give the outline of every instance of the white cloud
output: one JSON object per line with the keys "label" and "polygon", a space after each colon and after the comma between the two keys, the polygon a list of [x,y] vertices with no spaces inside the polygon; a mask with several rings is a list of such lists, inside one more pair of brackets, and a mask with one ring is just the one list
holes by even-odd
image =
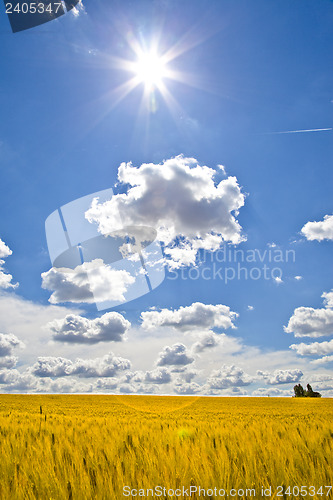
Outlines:
{"label": "white cloud", "polygon": [[311,376],[308,379],[314,391],[320,391],[323,397],[332,397],[333,395],[333,377],[330,371],[330,374],[315,373]]}
{"label": "white cloud", "polygon": [[[322,297],[324,301],[325,308],[317,309],[306,307],[300,307],[294,310],[294,314],[290,319],[287,327],[284,327],[284,330],[289,333],[294,333],[295,337],[316,337],[329,336],[333,334],[333,289],[332,291],[323,293]],[[333,353],[333,340],[321,342],[313,342],[309,344],[302,343],[290,345],[290,349],[295,351],[302,356],[309,355],[322,357],[318,359],[309,361],[313,365],[321,365],[329,363],[333,361],[333,356],[329,354]]]}
{"label": "white cloud", "polygon": [[316,360],[312,360],[311,363],[315,365],[321,365],[329,363],[333,361],[333,355],[328,355],[330,356],[323,356],[323,357]]}
{"label": "white cloud", "polygon": [[82,2],[82,0],[79,0],[79,1],[76,6],[73,7],[70,11],[70,15],[71,15],[75,18],[76,18],[82,14],[86,14],[85,7]]}
{"label": "white cloud", "polygon": [[4,261],[2,260],[0,260],[0,288],[7,289],[11,288],[15,288],[19,285],[17,283],[15,284],[12,283],[13,276],[10,274],[5,272],[3,267]]}
{"label": "white cloud", "polygon": [[10,356],[12,353],[14,348],[17,347],[25,347],[23,343],[14,335],[10,334],[6,334],[0,333],[0,357]]}
{"label": "white cloud", "polygon": [[325,215],[323,220],[318,222],[307,222],[300,231],[307,239],[311,241],[315,240],[320,241],[327,239],[328,240],[333,240],[333,215]]}
{"label": "white cloud", "polygon": [[150,385],[142,383],[130,383],[126,384],[119,385],[119,389],[121,393],[126,394],[152,394],[156,393],[156,385],[150,384]]}
{"label": "white cloud", "polygon": [[218,168],[221,170],[222,174],[226,176],[227,174],[225,166],[224,166],[220,164],[218,164],[217,167]]}
{"label": "white cloud", "polygon": [[210,376],[207,380],[207,384],[208,388],[212,391],[218,391],[232,387],[247,386],[253,382],[253,378],[244,372],[241,368],[234,365],[229,365],[231,366],[223,365],[221,369],[213,371]]}
{"label": "white cloud", "polygon": [[40,357],[35,364],[31,368],[33,374],[39,377],[61,377],[71,375],[71,370],[73,366],[73,362],[69,359],[58,357]]}
{"label": "white cloud", "polygon": [[3,368],[8,369],[12,368],[16,365],[18,361],[17,357],[12,355],[15,348],[24,348],[25,346],[15,335],[9,334],[4,334],[0,333],[0,368],[3,369]]}
{"label": "white cloud", "polygon": [[119,382],[123,384],[136,383],[142,383],[144,380],[145,375],[143,371],[128,371],[120,378]]}
{"label": "white cloud", "polygon": [[46,327],[53,335],[53,340],[72,343],[91,344],[108,341],[114,341],[118,342],[122,340],[129,329],[131,325],[120,313],[114,312],[109,312],[95,319],[88,319],[78,315],[71,314],[62,319],[56,319],[48,323]]}
{"label": "white cloud", "polygon": [[178,383],[174,385],[174,391],[179,394],[186,395],[194,394],[198,393],[202,390],[201,386],[194,382],[186,383]]}
{"label": "white cloud", "polygon": [[299,354],[303,356],[306,355],[323,355],[333,353],[333,340],[323,342],[315,342],[308,344],[303,343],[297,344],[293,344],[289,347],[294,350]]}
{"label": "white cloud", "polygon": [[282,281],[281,277],[277,276],[272,278],[274,279],[274,280],[277,284],[281,284],[283,283],[283,279]]}
{"label": "white cloud", "polygon": [[329,309],[316,309],[308,307],[300,307],[295,309],[293,314],[288,323],[287,327],[284,327],[285,332],[290,333],[294,333],[294,337],[319,337],[333,335],[333,311]]}
{"label": "white cloud", "polygon": [[272,385],[276,385],[290,383],[295,383],[299,381],[303,375],[302,371],[298,369],[289,369],[285,370],[276,370],[272,373],[267,372],[257,371],[257,375],[267,380],[267,384]]}
{"label": "white cloud", "polygon": [[254,306],[250,305],[248,305],[247,308],[248,311],[250,311],[254,310]]}
{"label": "white cloud", "polygon": [[[45,355],[45,349],[49,350],[50,346],[45,345],[49,340],[49,336],[45,331],[45,324],[55,319],[63,319],[66,314],[76,314],[79,312],[77,309],[51,305],[44,305],[27,300],[11,292],[2,292],[0,295],[0,331],[9,334],[13,334],[25,344],[26,348],[22,353],[20,360],[22,364],[33,363],[37,356]],[[57,348],[57,355],[66,355],[69,349],[68,343],[65,347],[59,342],[57,346],[52,346],[53,353]],[[73,355],[78,355],[77,349],[75,345],[76,353]],[[58,352],[66,350],[67,352]]]}
{"label": "white cloud", "polygon": [[309,383],[318,382],[328,382],[326,381],[333,383],[333,377],[331,373],[330,374],[326,373],[322,373],[314,372],[309,378]]}
{"label": "white cloud", "polygon": [[171,380],[171,376],[168,370],[166,369],[159,369],[159,368],[154,370],[146,372],[144,381],[148,383],[163,384],[169,383]]}
{"label": "white cloud", "polygon": [[119,371],[129,370],[131,366],[130,360],[115,356],[112,352],[100,358],[90,359],[76,359],[74,362],[68,359],[59,357],[42,357],[38,358],[37,362],[32,366],[31,370],[34,375],[40,377],[55,377],[74,376],[74,375],[85,378],[108,377],[113,377]]}
{"label": "white cloud", "polygon": [[0,240],[0,258],[2,259],[7,257],[11,255],[12,255],[12,250],[6,245],[4,241],[1,240],[1,237]]}
{"label": "white cloud", "polygon": [[162,326],[171,327],[177,330],[187,331],[217,328],[235,328],[232,321],[239,315],[231,311],[229,307],[221,304],[216,305],[204,304],[197,302],[185,307],[181,307],[177,310],[162,309],[161,311],[147,311],[141,313],[142,323],[142,327],[148,330],[155,329]]}
{"label": "white cloud", "polygon": [[184,383],[184,382],[189,383],[199,374],[199,371],[195,369],[188,369],[186,366],[185,368],[177,369],[173,369],[172,372],[178,374],[176,381],[175,380],[176,385],[180,385]]}
{"label": "white cloud", "polygon": [[103,392],[104,391],[115,391],[118,385],[118,379],[114,378],[108,378],[106,379],[97,379],[95,387],[97,391],[99,391]]}
{"label": "white cloud", "polygon": [[155,386],[149,386],[151,387],[144,386],[144,384],[124,384],[119,386],[119,389],[120,393],[125,394],[153,394],[155,391]]}
{"label": "white cloud", "polygon": [[268,396],[275,397],[291,397],[293,393],[293,389],[280,389],[275,387],[273,388],[259,388],[255,390],[252,392],[252,396],[259,397],[270,397]]}
{"label": "white cloud", "polygon": [[167,246],[164,250],[164,254],[168,256],[168,265],[170,270],[177,269],[182,266],[188,266],[195,265],[197,253],[197,249],[192,242],[178,242],[175,246],[168,248]]}
{"label": "white cloud", "polygon": [[[113,196],[111,200],[101,203],[96,198],[85,215],[89,222],[98,224],[99,231],[103,234],[109,234],[126,226],[148,226],[157,230],[157,240],[163,242],[167,251],[166,263],[173,269],[193,262],[193,249],[205,248],[209,250],[211,236],[217,237],[220,245],[224,241],[236,244],[244,240],[241,227],[236,219],[238,211],[244,204],[245,197],[238,184],[236,177],[229,177],[218,183],[214,182],[215,170],[198,164],[195,159],[178,156],[167,160],[162,164],[143,164],[138,168],[133,167],[131,163],[122,163],[118,170],[119,184],[127,188],[127,192]],[[216,249],[216,240],[213,247]]]}
{"label": "white cloud", "polygon": [[11,384],[15,383],[17,381],[20,376],[20,373],[16,370],[12,370],[7,369],[3,370],[0,370],[0,384],[5,384],[3,385]]}
{"label": "white cloud", "polygon": [[14,284],[12,282],[13,276],[5,271],[4,268],[5,261],[3,259],[7,258],[8,256],[12,255],[12,252],[8,246],[0,239],[0,288],[4,289],[15,288],[18,286],[18,283]]}
{"label": "white cloud", "polygon": [[326,307],[317,309],[309,307],[299,307],[295,309],[293,314],[288,323],[287,327],[284,327],[284,331],[288,333],[294,333],[294,337],[313,337],[313,338],[325,336],[329,336],[333,334],[333,310],[329,308],[332,300],[332,292],[322,293]]}
{"label": "white cloud", "polygon": [[49,379],[45,380],[40,380],[36,383],[35,381],[36,392],[51,393],[62,393],[67,394],[74,393],[91,393],[95,390],[95,386],[91,383],[87,384],[77,380],[73,378],[68,378],[64,379],[60,379],[54,380]]}
{"label": "white cloud", "polygon": [[298,275],[297,275],[293,278],[297,281],[299,281],[303,279],[302,276]]}
{"label": "white cloud", "polygon": [[177,365],[175,366],[181,365],[181,366],[190,364],[195,360],[188,351],[185,345],[180,343],[177,343],[170,347],[166,345],[163,350],[159,355],[156,364],[158,366]]}
{"label": "white cloud", "polygon": [[17,365],[18,359],[16,356],[6,356],[0,358],[0,368],[8,368],[8,369],[12,368]]}
{"label": "white cloud", "polygon": [[333,308],[333,289],[329,292],[324,292],[321,297],[324,298],[324,304],[326,308]]}
{"label": "white cloud", "polygon": [[129,286],[135,282],[135,278],[126,271],[113,269],[108,265],[104,264],[103,259],[96,259],[90,262],[86,262],[72,270],[67,268],[51,268],[48,272],[42,273],[42,288],[53,291],[50,297],[49,302],[53,304],[68,302],[77,303],[92,303],[112,300],[117,301],[124,301],[124,294],[127,290]]}
{"label": "white cloud", "polygon": [[74,378],[60,378],[56,380],[53,380],[49,378],[45,379],[41,379],[32,375],[31,373],[27,372],[22,374],[16,370],[5,370],[0,372],[0,384],[4,384],[2,389],[6,392],[25,393],[27,392],[32,393],[91,393],[94,389],[94,384],[85,384]]}
{"label": "white cloud", "polygon": [[220,336],[213,332],[205,332],[201,337],[192,347],[192,351],[198,353],[205,351],[206,349],[210,349],[215,347],[219,345],[221,338]]}
{"label": "white cloud", "polygon": [[[315,373],[312,375],[308,377],[308,381],[311,385],[313,390],[316,391],[320,390],[321,391],[333,390],[333,379],[332,372],[328,373],[330,374],[319,373]],[[330,397],[329,395],[326,396]]]}

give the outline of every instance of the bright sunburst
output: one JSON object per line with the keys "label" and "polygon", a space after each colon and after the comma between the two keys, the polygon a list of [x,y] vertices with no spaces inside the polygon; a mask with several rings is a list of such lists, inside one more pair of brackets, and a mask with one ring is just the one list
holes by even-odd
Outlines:
{"label": "bright sunburst", "polygon": [[157,54],[153,52],[139,54],[137,62],[133,66],[133,70],[136,75],[140,81],[141,84],[142,82],[149,91],[155,87],[160,88],[163,82],[163,78],[167,77],[167,69],[166,65],[161,57]]}
{"label": "bright sunburst", "polygon": [[138,115],[148,110],[149,114],[157,112],[159,108],[159,95],[164,101],[172,115],[177,119],[177,116],[183,115],[183,110],[169,88],[172,81],[198,88],[202,88],[195,74],[188,75],[185,71],[174,68],[174,60],[202,42],[206,38],[195,33],[195,38],[192,32],[187,34],[173,46],[164,51],[160,50],[159,41],[161,34],[154,37],[149,43],[145,40],[134,36],[130,31],[126,37],[127,43],[132,52],[132,57],[128,59],[116,57],[109,57],[110,65],[130,73],[130,77],[117,87],[112,90],[103,98],[110,103],[105,108],[103,116],[107,114],[133,91],[138,87],[142,86],[143,90],[141,103],[138,108]]}

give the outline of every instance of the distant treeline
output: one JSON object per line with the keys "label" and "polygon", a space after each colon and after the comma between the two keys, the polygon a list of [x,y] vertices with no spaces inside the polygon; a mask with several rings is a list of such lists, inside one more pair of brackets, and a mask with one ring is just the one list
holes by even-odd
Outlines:
{"label": "distant treeline", "polygon": [[294,393],[295,393],[294,397],[313,397],[320,398],[321,396],[322,395],[318,392],[313,391],[313,390],[310,384],[307,384],[307,390],[304,389],[301,384],[299,384],[294,386]]}

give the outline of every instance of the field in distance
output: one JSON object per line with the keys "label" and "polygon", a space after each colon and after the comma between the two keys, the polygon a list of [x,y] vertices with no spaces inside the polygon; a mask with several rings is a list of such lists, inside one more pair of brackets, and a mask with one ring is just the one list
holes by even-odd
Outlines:
{"label": "field in distance", "polygon": [[[123,495],[123,487],[127,486],[134,490],[151,489],[158,485],[170,489],[194,486],[230,490],[255,489],[257,498],[262,498],[260,489],[272,487],[272,498],[333,498],[325,486],[332,485],[333,429],[333,399],[328,399],[164,397],[160,396],[0,395],[0,499],[13,500],[43,499],[64,500],[107,499],[135,498]],[[295,494],[302,485],[304,495],[288,495],[288,485]],[[154,498],[178,498],[167,494]],[[191,498],[208,498],[194,493]],[[237,494],[232,498],[250,498]],[[280,485],[284,490],[275,490]]]}

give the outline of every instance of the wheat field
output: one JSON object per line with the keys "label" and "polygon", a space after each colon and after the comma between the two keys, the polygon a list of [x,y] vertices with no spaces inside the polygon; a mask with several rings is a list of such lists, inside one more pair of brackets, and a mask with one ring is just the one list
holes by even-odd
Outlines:
{"label": "wheat field", "polygon": [[[213,398],[148,396],[0,395],[0,498],[5,500],[28,499],[106,499],[135,498],[159,485],[166,488],[161,494],[151,498],[176,498],[177,489],[193,487],[188,496],[182,491],[178,498],[221,498],[222,488],[228,498],[262,498],[262,487],[266,492],[265,498],[332,498],[332,492],[325,486],[332,485],[333,437],[333,405],[331,399],[241,398]],[[205,489],[205,496],[194,490],[196,486]],[[211,489],[215,487],[221,492],[217,497]]]}

